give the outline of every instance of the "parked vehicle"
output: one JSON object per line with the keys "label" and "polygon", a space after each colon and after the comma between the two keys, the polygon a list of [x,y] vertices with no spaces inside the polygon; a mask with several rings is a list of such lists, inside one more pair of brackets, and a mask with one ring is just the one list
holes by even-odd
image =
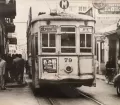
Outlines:
{"label": "parked vehicle", "polygon": [[117,94],[119,97],[120,95],[120,72],[119,74],[115,76],[114,81],[114,87],[116,88]]}
{"label": "parked vehicle", "polygon": [[114,68],[107,68],[107,71],[105,75],[106,78],[108,83],[113,82],[113,80],[117,73],[116,74],[116,69]]}

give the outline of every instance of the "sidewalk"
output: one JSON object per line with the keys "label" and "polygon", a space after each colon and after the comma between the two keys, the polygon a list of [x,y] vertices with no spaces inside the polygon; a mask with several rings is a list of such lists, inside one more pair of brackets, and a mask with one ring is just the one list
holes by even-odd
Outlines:
{"label": "sidewalk", "polygon": [[106,80],[105,75],[96,74],[96,79],[99,79],[105,81]]}

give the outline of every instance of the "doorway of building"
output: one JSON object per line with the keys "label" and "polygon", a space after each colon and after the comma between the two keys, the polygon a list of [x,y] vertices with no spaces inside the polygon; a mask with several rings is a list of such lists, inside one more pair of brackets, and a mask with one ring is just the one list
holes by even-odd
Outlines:
{"label": "doorway of building", "polygon": [[116,63],[116,40],[109,40],[109,60],[111,57],[114,62],[115,65]]}

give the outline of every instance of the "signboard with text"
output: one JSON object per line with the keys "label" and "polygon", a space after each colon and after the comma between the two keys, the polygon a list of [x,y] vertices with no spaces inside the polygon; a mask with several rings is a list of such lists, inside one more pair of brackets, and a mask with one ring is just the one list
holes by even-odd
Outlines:
{"label": "signboard with text", "polygon": [[47,26],[41,26],[40,29],[41,32],[57,32],[57,26],[53,25],[49,25]]}
{"label": "signboard with text", "polygon": [[99,14],[120,14],[120,3],[108,3],[110,4],[106,4],[106,7],[98,10]]}
{"label": "signboard with text", "polygon": [[69,2],[66,0],[61,0],[60,3],[60,7],[63,9],[67,9],[69,6]]}
{"label": "signboard with text", "polygon": [[80,32],[85,33],[92,33],[92,27],[80,27]]}

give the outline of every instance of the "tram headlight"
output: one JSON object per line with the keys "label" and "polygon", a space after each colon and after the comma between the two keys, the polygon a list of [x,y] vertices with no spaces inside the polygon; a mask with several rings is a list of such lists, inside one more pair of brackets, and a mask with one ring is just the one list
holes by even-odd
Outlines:
{"label": "tram headlight", "polygon": [[70,66],[67,66],[65,70],[66,73],[71,73],[73,70],[74,69]]}

